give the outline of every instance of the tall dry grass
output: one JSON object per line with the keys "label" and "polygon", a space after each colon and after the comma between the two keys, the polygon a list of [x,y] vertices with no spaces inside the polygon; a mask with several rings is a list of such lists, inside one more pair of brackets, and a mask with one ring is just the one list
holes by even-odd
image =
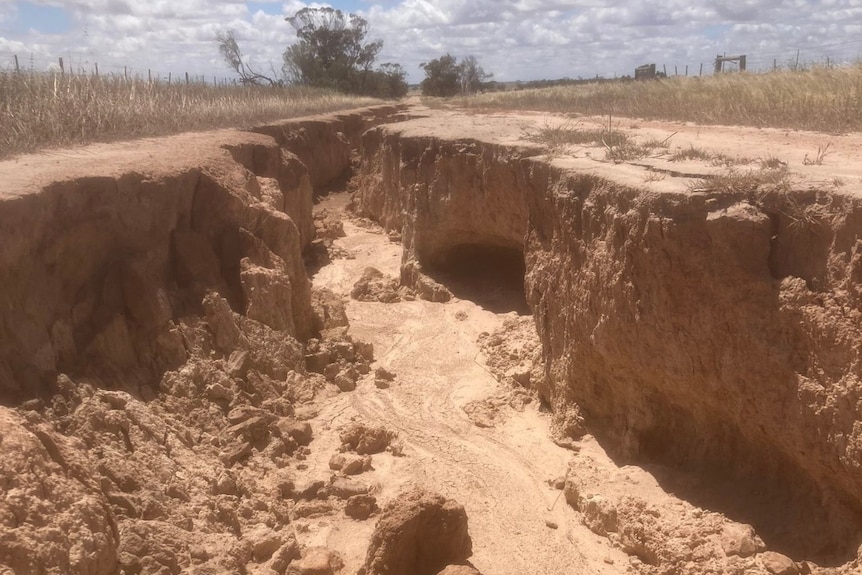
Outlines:
{"label": "tall dry grass", "polygon": [[862,130],[862,63],[851,67],[831,69],[818,68],[796,72],[789,71],[764,74],[725,74],[700,78],[675,77],[647,82],[616,82],[492,93],[453,99],[449,103],[460,107],[482,109],[526,110],[683,121],[711,124],[740,125],[800,129],[840,133]]}
{"label": "tall dry grass", "polygon": [[266,121],[376,104],[381,101],[306,88],[236,87],[217,87],[200,84],[149,83],[145,80],[127,80],[121,77],[102,77],[5,72],[0,71],[0,158],[42,149],[94,142],[102,142],[225,127],[243,127]]}

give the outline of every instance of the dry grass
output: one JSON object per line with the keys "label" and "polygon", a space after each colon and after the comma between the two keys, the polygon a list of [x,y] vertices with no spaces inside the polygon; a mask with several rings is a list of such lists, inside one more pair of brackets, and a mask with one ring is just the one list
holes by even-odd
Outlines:
{"label": "dry grass", "polygon": [[749,74],[727,74],[699,78],[676,77],[657,81],[637,82],[615,82],[482,94],[477,96],[451,99],[451,104],[468,108],[529,110],[590,115],[618,116],[695,122],[707,124],[743,125],[813,130],[838,133],[862,130],[862,63],[851,67],[836,69],[817,69],[801,72],[777,72],[759,75]]}
{"label": "dry grass", "polygon": [[670,161],[674,162],[678,161],[699,160],[703,160],[713,166],[719,166],[730,167],[736,165],[743,165],[752,163],[753,159],[742,157],[734,157],[718,152],[711,151],[691,145],[689,148],[682,148],[671,154]]}
{"label": "dry grass", "polygon": [[750,170],[740,170],[729,168],[706,179],[696,181],[691,187],[693,191],[719,191],[747,195],[754,197],[779,193],[789,193],[791,189],[791,175],[786,167],[772,169],[772,168],[761,167],[760,169]]}
{"label": "dry grass", "polygon": [[598,128],[581,126],[578,122],[571,120],[555,126],[547,124],[536,132],[525,134],[526,139],[544,145],[551,155],[555,155],[561,152],[568,146],[586,146],[601,147],[605,149],[605,159],[615,162],[620,162],[645,157],[657,148],[668,148],[670,138],[660,140],[653,138],[639,142],[624,132],[608,127]]}
{"label": "dry grass", "polygon": [[541,144],[553,151],[560,150],[566,146],[573,145],[589,146],[594,145],[617,146],[625,143],[629,139],[626,133],[617,130],[600,128],[582,127],[579,123],[572,121],[567,121],[559,125],[551,125],[547,124],[534,133],[530,133],[525,136],[528,140]]}
{"label": "dry grass", "polygon": [[759,169],[743,170],[729,168],[718,174],[693,182],[689,189],[694,192],[705,192],[716,191],[724,194],[729,193],[743,195],[751,204],[759,206],[768,213],[780,213],[789,219],[791,227],[800,229],[817,225],[818,221],[817,205],[803,199],[803,195],[795,189],[791,173],[785,164],[775,168],[769,168],[763,163]]}
{"label": "dry grass", "polygon": [[374,104],[381,101],[304,88],[236,87],[216,87],[199,84],[148,83],[144,80],[126,80],[122,78],[41,74],[18,74],[0,71],[0,158],[49,148],[96,142],[103,142],[226,127],[245,127],[261,122]]}

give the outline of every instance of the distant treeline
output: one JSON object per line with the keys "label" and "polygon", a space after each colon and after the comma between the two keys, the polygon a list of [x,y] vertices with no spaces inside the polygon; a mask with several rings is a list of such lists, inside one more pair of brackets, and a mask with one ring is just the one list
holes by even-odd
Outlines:
{"label": "distant treeline", "polygon": [[[601,76],[597,76],[590,78],[575,78],[545,79],[530,81],[502,82],[491,81],[482,84],[482,91],[489,92],[518,90],[589,84],[595,84],[612,83],[634,81],[634,77],[630,75],[613,78],[606,78]],[[656,75],[657,78],[665,77],[664,73],[658,72]]]}

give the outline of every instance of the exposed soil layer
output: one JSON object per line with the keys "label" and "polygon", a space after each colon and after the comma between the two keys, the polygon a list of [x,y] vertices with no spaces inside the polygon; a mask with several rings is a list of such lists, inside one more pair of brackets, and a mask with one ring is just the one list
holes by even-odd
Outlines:
{"label": "exposed soil layer", "polygon": [[[561,427],[583,432],[580,417],[620,462],[658,463],[699,477],[694,500],[754,524],[766,543],[794,557],[841,564],[855,557],[859,544],[862,483],[860,377],[862,212],[859,174],[832,184],[822,182],[823,166],[795,166],[778,192],[762,188],[710,188],[708,179],[721,170],[705,162],[655,178],[653,174],[668,161],[649,157],[626,165],[603,160],[596,148],[570,148],[563,157],[546,157],[542,147],[522,141],[531,126],[529,117],[445,114],[374,129],[363,137],[362,185],[354,201],[358,213],[373,218],[404,237],[402,280],[420,286],[426,274],[456,244],[508,246],[525,252],[527,297],[543,344],[546,375],[538,394],[552,407]],[[839,148],[845,156],[859,150],[859,139],[847,137]],[[652,124],[649,134],[668,137],[675,128]],[[727,129],[717,146],[729,147]],[[705,178],[706,184],[685,176],[691,172]],[[667,479],[668,488],[688,491]],[[748,138],[743,129],[730,136]]]}
{"label": "exposed soil layer", "polygon": [[[849,575],[862,569],[858,552],[862,534],[862,383],[862,178],[857,161],[862,137],[837,137],[829,149],[841,166],[803,165],[805,136],[718,128],[713,146],[727,155],[745,141],[792,163],[787,185],[777,190],[713,189],[708,178],[721,169],[706,163],[669,161],[670,150],[628,163],[608,163],[599,148],[546,149],[529,134],[564,118],[468,114],[387,107],[265,126],[250,132],[228,130],[40,155],[0,163],[0,549],[0,574],[250,574],[420,573],[771,574]],[[699,146],[699,128],[651,123],[628,128],[634,136]]]}

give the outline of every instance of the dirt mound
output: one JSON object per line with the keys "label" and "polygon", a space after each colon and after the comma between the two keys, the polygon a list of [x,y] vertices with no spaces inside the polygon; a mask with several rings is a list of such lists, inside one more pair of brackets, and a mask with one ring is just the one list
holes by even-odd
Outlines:
{"label": "dirt mound", "polygon": [[499,382],[511,387],[520,387],[541,390],[544,382],[541,340],[537,334],[533,317],[523,316],[506,320],[501,328],[492,333],[481,333],[479,339],[479,343],[485,358],[488,368]]}
{"label": "dirt mound", "polygon": [[344,226],[340,217],[326,209],[314,210],[313,218],[316,238],[332,240],[345,236]]}
{"label": "dirt mound", "polygon": [[[564,489],[566,501],[579,512],[581,520],[588,528],[631,556],[631,562],[642,574],[655,575],[669,573],[711,573],[719,575],[735,575],[741,573],[764,575],[781,573],[788,574],[819,572],[818,566],[808,561],[796,562],[781,553],[767,550],[767,546],[751,525],[734,522],[722,514],[702,509],[667,494],[660,486],[656,478],[675,473],[671,469],[655,468],[650,473],[635,467],[615,469],[605,464],[596,444],[592,440],[585,443],[582,451],[574,457],[568,471]],[[857,561],[845,566],[848,574],[858,567]],[[694,481],[695,477],[678,477],[678,483]]]}
{"label": "dirt mound", "polygon": [[522,389],[503,389],[484,399],[471,401],[464,406],[463,410],[472,423],[479,427],[490,428],[504,421],[511,412],[523,412],[527,404],[533,401],[529,391]]}
{"label": "dirt mound", "polygon": [[464,406],[464,412],[473,423],[480,427],[490,428],[504,421],[510,412],[523,412],[525,406],[533,400],[536,388],[540,386],[543,380],[543,365],[541,361],[541,345],[531,317],[518,317],[505,320],[502,326],[492,333],[484,332],[480,334],[478,341],[488,369],[501,385],[500,389],[492,395],[484,399],[471,401]]}
{"label": "dirt mound", "polygon": [[466,512],[462,506],[439,495],[419,490],[414,490],[403,493],[386,505],[376,526],[368,551],[364,567],[360,571],[360,575],[400,575],[404,574],[423,575],[435,575],[448,565],[463,564],[472,555],[472,542],[468,532],[468,524]]}
{"label": "dirt mound", "polygon": [[84,457],[76,457],[73,450],[36,416],[24,417],[4,407],[0,411],[0,443],[3,453],[0,463],[0,484],[5,495],[0,503],[0,564],[15,573],[90,573],[94,575],[108,575],[116,572],[120,534],[106,498]]}
{"label": "dirt mound", "polygon": [[346,392],[355,390],[359,378],[371,372],[370,363],[373,358],[373,347],[369,344],[355,340],[342,329],[335,329],[324,333],[325,338],[319,340],[315,338],[309,339],[306,346],[305,360],[308,371],[315,373],[322,374],[328,382],[335,384],[341,391]]}
{"label": "dirt mound", "polygon": [[373,454],[383,452],[391,445],[397,434],[383,427],[379,427],[369,426],[362,423],[354,422],[341,430],[339,436],[342,443],[342,448],[347,451],[352,451],[358,454],[363,455]]}
{"label": "dirt mound", "polygon": [[415,297],[409,289],[401,286],[395,278],[388,277],[374,267],[368,267],[354,285],[351,291],[351,297],[359,301],[389,303],[393,303],[405,300],[411,300]]}
{"label": "dirt mound", "polygon": [[319,334],[325,331],[341,327],[347,327],[349,323],[346,313],[343,299],[330,290],[323,288],[319,288],[312,291],[311,298],[313,317],[313,327],[314,333]]}

